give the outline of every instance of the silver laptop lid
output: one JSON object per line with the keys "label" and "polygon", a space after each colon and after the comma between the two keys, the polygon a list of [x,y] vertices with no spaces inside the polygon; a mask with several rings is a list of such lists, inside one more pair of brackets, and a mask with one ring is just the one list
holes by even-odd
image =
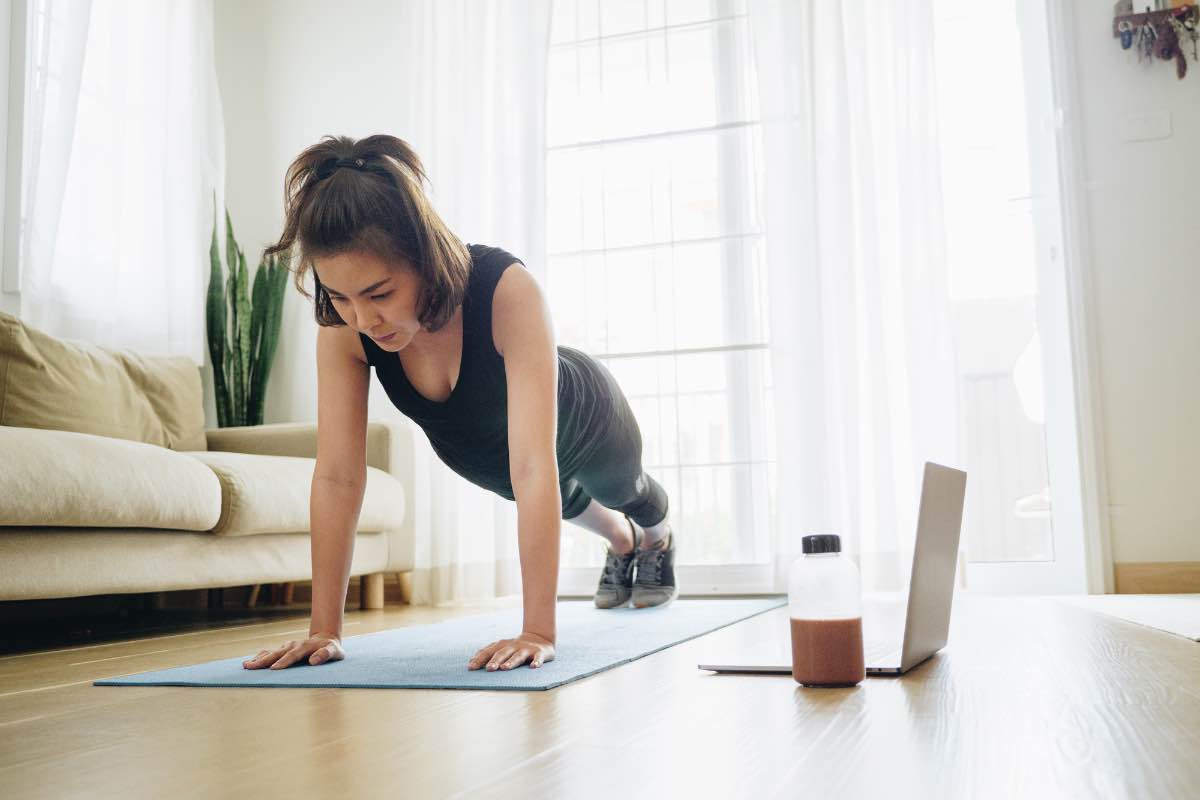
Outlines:
{"label": "silver laptop lid", "polygon": [[906,671],[945,646],[947,641],[967,476],[965,472],[927,461],[925,466],[908,597],[901,662],[901,670]]}

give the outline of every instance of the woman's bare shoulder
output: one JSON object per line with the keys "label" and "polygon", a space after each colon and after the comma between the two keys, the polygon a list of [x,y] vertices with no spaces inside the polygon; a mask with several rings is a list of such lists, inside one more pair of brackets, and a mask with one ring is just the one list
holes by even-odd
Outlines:
{"label": "woman's bare shoulder", "polygon": [[518,262],[514,262],[502,275],[497,285],[493,303],[493,337],[497,351],[503,357],[511,342],[530,337],[539,338],[544,330],[553,344],[554,336],[549,307],[543,291],[533,274]]}
{"label": "woman's bare shoulder", "polygon": [[347,325],[340,326],[320,326],[318,333],[318,352],[323,351],[353,359],[364,365],[369,363],[360,337],[354,329]]}

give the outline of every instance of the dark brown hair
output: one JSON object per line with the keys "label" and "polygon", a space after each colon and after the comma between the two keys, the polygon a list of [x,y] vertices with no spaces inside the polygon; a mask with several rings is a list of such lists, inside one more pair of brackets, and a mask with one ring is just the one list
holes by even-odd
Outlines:
{"label": "dark brown hair", "polygon": [[[472,258],[466,246],[448,229],[424,195],[423,183],[427,180],[418,156],[406,142],[390,135],[373,135],[357,141],[347,136],[326,136],[302,152],[289,166],[285,180],[285,225],[280,241],[264,250],[264,258],[298,248],[294,278],[295,287],[307,298],[313,299],[302,284],[305,273],[313,267],[313,258],[326,258],[349,252],[366,252],[386,261],[405,260],[413,265],[422,282],[417,305],[418,320],[425,329],[435,332],[448,322],[463,299]],[[345,325],[314,270],[316,322],[324,327]]]}

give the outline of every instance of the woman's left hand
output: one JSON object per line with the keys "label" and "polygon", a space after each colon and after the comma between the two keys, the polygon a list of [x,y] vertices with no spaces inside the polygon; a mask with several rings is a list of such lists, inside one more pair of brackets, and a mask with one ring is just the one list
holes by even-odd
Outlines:
{"label": "woman's left hand", "polygon": [[486,666],[487,670],[508,669],[523,665],[528,659],[531,668],[539,667],[542,663],[555,659],[555,648],[554,643],[537,634],[523,631],[518,637],[494,642],[479,650],[468,663],[468,669],[473,670]]}

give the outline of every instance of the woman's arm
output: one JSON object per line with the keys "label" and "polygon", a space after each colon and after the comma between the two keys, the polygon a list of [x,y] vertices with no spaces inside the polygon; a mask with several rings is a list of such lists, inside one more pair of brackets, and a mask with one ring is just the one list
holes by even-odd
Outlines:
{"label": "woman's arm", "polygon": [[320,327],[317,336],[318,425],[317,452],[310,492],[310,527],[312,578],[312,610],[308,637],[303,640],[290,640],[274,650],[264,650],[242,664],[246,669],[282,669],[304,660],[313,665],[346,658],[341,643],[344,610],[358,521],[366,484],[365,442],[369,373],[356,332],[349,328]]}
{"label": "woman's arm", "polygon": [[313,596],[310,632],[323,632],[340,636],[358,519],[366,486],[366,449],[367,403],[370,369],[361,356],[361,346],[356,332],[348,327],[320,327],[317,336],[318,428],[316,458],[310,500],[310,516]]}
{"label": "woman's arm", "polygon": [[[536,280],[522,266],[515,264],[506,269],[497,286],[493,304],[493,335],[498,350],[504,358],[507,386],[510,472],[518,509],[518,535],[523,588],[524,622],[521,638],[494,643],[478,652],[471,662],[510,668],[531,659],[535,666],[552,657],[556,634],[555,613],[561,530],[561,508],[556,447],[557,421],[558,355],[549,310]],[[540,644],[536,638],[544,639],[549,647]]]}

